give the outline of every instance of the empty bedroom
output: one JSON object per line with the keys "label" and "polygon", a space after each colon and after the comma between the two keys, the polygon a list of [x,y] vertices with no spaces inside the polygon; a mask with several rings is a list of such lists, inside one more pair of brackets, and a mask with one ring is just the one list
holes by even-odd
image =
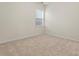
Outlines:
{"label": "empty bedroom", "polygon": [[79,2],[0,2],[0,56],[79,56]]}

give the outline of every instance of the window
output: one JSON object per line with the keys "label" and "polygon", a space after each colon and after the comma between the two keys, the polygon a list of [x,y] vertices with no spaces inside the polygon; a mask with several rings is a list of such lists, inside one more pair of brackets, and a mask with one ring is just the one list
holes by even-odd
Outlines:
{"label": "window", "polygon": [[44,14],[42,10],[37,10],[36,13],[36,23],[35,21],[36,25],[42,25],[44,16]]}

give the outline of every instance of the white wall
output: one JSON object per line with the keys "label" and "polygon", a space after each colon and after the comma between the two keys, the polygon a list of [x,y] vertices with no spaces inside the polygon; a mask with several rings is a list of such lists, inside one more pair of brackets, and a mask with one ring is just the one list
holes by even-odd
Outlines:
{"label": "white wall", "polygon": [[54,3],[49,3],[48,7],[47,5],[46,13],[46,17],[45,15],[46,19],[46,27],[47,33],[51,35],[56,36],[67,38],[77,40],[79,39],[79,3],[70,3],[64,2],[66,3],[59,2],[61,3],[52,2]]}
{"label": "white wall", "polygon": [[42,26],[36,27],[35,24],[35,17],[36,15],[35,14],[37,9],[43,9],[43,6],[39,3],[34,3],[28,2],[26,3],[0,3],[0,43],[13,40],[20,39],[26,37],[37,35],[42,33]]}

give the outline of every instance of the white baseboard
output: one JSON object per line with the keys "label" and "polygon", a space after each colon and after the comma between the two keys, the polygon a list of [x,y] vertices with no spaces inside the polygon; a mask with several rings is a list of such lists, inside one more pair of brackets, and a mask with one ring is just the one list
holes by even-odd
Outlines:
{"label": "white baseboard", "polygon": [[79,39],[76,39],[71,37],[67,37],[63,35],[60,35],[47,33],[47,35],[54,37],[58,37],[63,39],[76,41],[79,42]]}
{"label": "white baseboard", "polygon": [[42,33],[38,33],[36,34],[29,35],[23,36],[22,36],[12,39],[8,39],[1,41],[0,40],[0,44],[1,44],[13,41],[22,39],[27,38],[25,39],[36,36],[43,34]]}
{"label": "white baseboard", "polygon": [[60,35],[54,34],[54,35],[50,33],[38,33],[36,34],[35,34],[23,36],[18,37],[14,39],[10,39],[2,41],[0,41],[0,44],[9,42],[22,39],[27,38],[25,39],[30,38],[35,36],[44,35],[48,35],[53,37],[57,37],[70,40],[77,41],[78,43],[79,39],[75,39],[70,37],[66,37],[62,35]]}

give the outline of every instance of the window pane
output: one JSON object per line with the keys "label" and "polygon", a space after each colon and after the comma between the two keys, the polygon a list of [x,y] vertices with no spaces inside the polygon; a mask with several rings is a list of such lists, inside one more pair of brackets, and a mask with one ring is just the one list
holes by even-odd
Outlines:
{"label": "window pane", "polygon": [[36,10],[36,22],[35,20],[36,25],[42,25],[43,21],[43,15],[44,17],[43,13],[44,14],[42,10]]}
{"label": "window pane", "polygon": [[36,13],[36,18],[44,19],[43,18],[43,11],[41,10],[37,10]]}

